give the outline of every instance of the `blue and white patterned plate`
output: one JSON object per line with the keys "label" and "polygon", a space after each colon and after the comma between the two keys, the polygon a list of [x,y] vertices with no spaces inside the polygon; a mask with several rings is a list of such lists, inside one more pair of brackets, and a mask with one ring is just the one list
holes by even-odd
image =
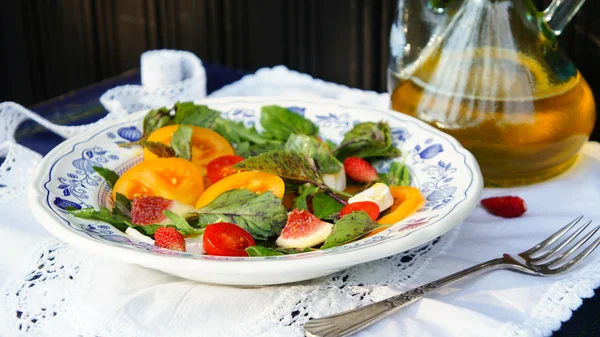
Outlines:
{"label": "blue and white patterned plate", "polygon": [[[110,191],[101,177],[93,171],[92,166],[106,167],[121,173],[141,161],[142,149],[120,148],[119,143],[137,140],[141,135],[141,123],[146,111],[135,112],[126,119],[65,141],[45,157],[30,188],[30,204],[38,220],[53,234],[64,241],[102,255],[160,270],[186,278],[206,282],[237,285],[268,285],[305,280],[329,274],[362,263],[405,251],[427,242],[445,233],[464,219],[478,203],[483,184],[480,170],[473,156],[451,137],[413,118],[396,112],[348,105],[335,101],[260,97],[262,98],[230,98],[208,99],[196,102],[221,111],[226,118],[254,125],[259,129],[260,106],[274,104],[287,107],[313,121],[320,127],[322,137],[340,143],[344,133],[359,122],[386,120],[391,128],[395,146],[401,149],[407,164],[413,176],[413,185],[420,189],[426,200],[423,206],[410,216],[377,235],[342,246],[321,251],[293,255],[249,258],[197,255],[161,249],[134,239],[105,223],[75,218],[65,212],[66,206],[87,207],[111,206]],[[386,171],[391,161],[382,161],[375,166],[380,171]]]}

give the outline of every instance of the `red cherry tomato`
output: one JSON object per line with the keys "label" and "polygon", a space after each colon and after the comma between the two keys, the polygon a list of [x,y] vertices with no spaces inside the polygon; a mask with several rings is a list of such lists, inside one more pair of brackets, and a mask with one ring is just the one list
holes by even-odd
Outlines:
{"label": "red cherry tomato", "polygon": [[210,181],[213,184],[222,179],[233,174],[238,173],[239,170],[232,168],[233,165],[244,160],[244,158],[240,156],[234,155],[225,155],[216,158],[210,161],[207,166],[207,174]]}
{"label": "red cherry tomato", "polygon": [[247,247],[254,246],[255,242],[252,236],[242,228],[232,223],[223,222],[209,225],[205,228],[203,239],[203,247],[207,254],[211,255],[226,256],[248,256],[245,250]]}
{"label": "red cherry tomato", "polygon": [[376,220],[379,215],[380,211],[379,207],[376,203],[369,201],[361,201],[346,205],[340,212],[340,216],[342,217],[350,213],[359,211],[363,211],[367,213],[373,220]]}

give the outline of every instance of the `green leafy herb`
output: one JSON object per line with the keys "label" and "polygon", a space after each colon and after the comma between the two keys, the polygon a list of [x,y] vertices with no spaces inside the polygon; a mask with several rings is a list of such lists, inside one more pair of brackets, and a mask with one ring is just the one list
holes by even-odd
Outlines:
{"label": "green leafy herb", "polygon": [[286,143],[284,149],[288,151],[292,151],[302,153],[313,159],[316,163],[320,172],[324,174],[330,174],[339,172],[343,168],[343,164],[334,156],[331,153],[324,144],[319,141],[314,137],[300,134],[291,134]]}
{"label": "green leafy herb", "polygon": [[406,165],[399,162],[393,162],[390,167],[387,173],[379,175],[382,181],[389,186],[411,186],[411,177],[410,172]]}
{"label": "green leafy herb", "polygon": [[308,211],[308,209],[307,198],[312,195],[319,191],[319,187],[312,185],[307,183],[299,187],[299,193],[295,199],[294,197],[293,204],[293,208],[301,210],[303,209]]}
{"label": "green leafy herb", "polygon": [[116,196],[115,205],[113,209],[113,213],[122,215],[130,219],[131,217],[131,205],[132,201],[127,198],[127,197],[120,193],[116,193]]}
{"label": "green leafy herb", "polygon": [[332,215],[340,211],[344,206],[340,202],[329,195],[322,192],[316,194],[313,198],[313,205],[314,215],[321,219],[328,218]]}
{"label": "green leafy herb", "polygon": [[253,246],[246,248],[246,252],[247,252],[249,256],[272,256],[285,255],[309,252],[312,250],[308,248],[304,249],[294,249],[276,248],[272,248],[256,245],[258,246]]}
{"label": "green leafy herb", "polygon": [[335,149],[337,146],[337,144],[330,140],[327,140],[326,138],[325,142],[328,148],[331,149]]}
{"label": "green leafy herb", "polygon": [[285,255],[275,249],[261,246],[252,246],[245,249],[248,254],[248,256],[270,256]]}
{"label": "green leafy herb", "polygon": [[294,152],[289,152],[281,150],[276,150],[251,157],[232,166],[237,169],[243,169],[249,171],[255,170],[274,174],[284,178],[302,182],[309,182],[315,185],[323,185],[322,179],[318,173],[313,160],[303,154]]}
{"label": "green leafy herb", "polygon": [[98,166],[93,166],[92,169],[105,179],[108,185],[112,188],[113,188],[115,184],[119,177],[119,175],[113,171],[107,168],[103,168]]}
{"label": "green leafy herb", "polygon": [[181,103],[177,102],[175,106],[175,114],[170,124],[184,124],[208,128],[213,128],[217,119],[220,115],[220,111],[213,110],[204,105],[197,105],[192,102],[185,102]]}
{"label": "green leafy herb", "polygon": [[163,214],[172,222],[176,229],[184,235],[196,235],[204,233],[204,229],[197,229],[191,226],[184,218],[173,212],[169,210],[163,210]]}
{"label": "green leafy herb", "polygon": [[170,109],[164,108],[150,110],[145,116],[143,122],[143,133],[140,141],[146,140],[151,133],[156,130],[171,123],[172,118],[170,114]]}
{"label": "green leafy herb", "polygon": [[273,105],[269,106],[263,106],[261,109],[261,119],[260,121],[267,134],[276,140],[286,141],[292,133],[308,135],[314,135],[318,133],[318,127],[311,121],[285,108],[278,106]]}
{"label": "green leafy herb", "polygon": [[175,157],[176,155],[174,149],[167,145],[157,142],[142,140],[143,141],[138,141],[138,144],[142,146],[161,158],[171,157]]}
{"label": "green leafy herb", "polygon": [[247,127],[241,122],[236,122],[226,119],[218,118],[215,122],[213,129],[220,134],[230,142],[237,144],[246,141],[252,144],[262,144],[267,143],[268,139],[259,134],[254,127]]}
{"label": "green leafy herb", "polygon": [[192,159],[191,158],[191,141],[193,129],[186,125],[180,125],[178,129],[174,132],[170,142],[170,146],[178,157],[188,160]]}
{"label": "green leafy herb", "polygon": [[268,142],[261,144],[255,144],[250,146],[249,149],[249,154],[250,156],[254,156],[265,153],[271,151],[280,149],[285,145],[281,142],[275,141],[268,141]]}
{"label": "green leafy herb", "polygon": [[116,228],[123,232],[129,227],[132,227],[133,225],[126,217],[117,215],[113,215],[110,210],[105,207],[100,207],[99,211],[91,207],[88,208],[78,209],[70,206],[66,208],[66,211],[75,216],[79,218],[93,220],[97,220],[102,221],[108,223],[112,225]]}
{"label": "green leafy herb", "polygon": [[326,239],[321,249],[326,249],[342,245],[348,243],[357,239],[375,229],[380,225],[375,222],[363,211],[358,212],[353,212],[344,216],[334,224],[331,234]]}
{"label": "green leafy herb", "polygon": [[264,240],[275,235],[279,235],[287,220],[287,213],[280,200],[272,192],[268,191],[261,194],[255,194],[248,190],[240,189],[235,189],[222,194],[209,204],[195,211],[198,215],[198,220],[200,224],[209,224],[217,222],[229,222],[234,223],[247,231],[255,238],[260,240]]}
{"label": "green leafy herb", "polygon": [[355,125],[353,129],[346,133],[343,141],[333,152],[336,157],[341,160],[351,156],[364,158],[369,157],[397,157],[401,155],[400,150],[393,146],[391,134],[388,124],[384,122],[372,123],[374,122],[365,122]]}

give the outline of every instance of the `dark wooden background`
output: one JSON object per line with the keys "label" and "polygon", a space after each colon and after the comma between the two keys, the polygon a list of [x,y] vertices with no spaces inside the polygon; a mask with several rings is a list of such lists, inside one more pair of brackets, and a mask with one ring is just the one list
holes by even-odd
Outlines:
{"label": "dark wooden background", "polygon": [[[389,29],[395,13],[396,0],[121,0],[31,0],[27,1],[3,1],[0,5],[0,55],[0,101],[11,100],[28,105],[47,99],[138,67],[140,54],[147,49],[168,48],[189,50],[205,61],[250,71],[262,67],[282,64],[322,79],[360,88],[385,91]],[[600,0],[588,0],[561,38],[562,44],[593,88],[600,103]],[[537,0],[538,8],[544,8],[551,0]]]}

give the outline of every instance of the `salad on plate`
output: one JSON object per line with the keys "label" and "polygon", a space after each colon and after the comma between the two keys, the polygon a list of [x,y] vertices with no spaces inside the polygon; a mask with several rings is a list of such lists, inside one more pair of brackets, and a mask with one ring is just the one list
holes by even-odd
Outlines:
{"label": "salad on plate", "polygon": [[260,132],[254,127],[222,118],[220,112],[203,105],[186,102],[150,111],[144,116],[142,137],[136,141],[119,145],[129,147],[143,147],[143,161],[119,175],[108,168],[93,167],[112,189],[113,205],[98,208],[66,209],[69,213],[80,218],[104,221],[140,241],[164,248],[192,253],[225,256],[267,256],[293,254],[335,247],[375,234],[393,225],[419,208],[423,201],[420,191],[411,186],[411,174],[401,160],[394,161],[387,172],[377,172],[372,165],[374,161],[391,158],[401,158],[401,151],[393,146],[389,126],[384,121],[359,123],[346,133],[339,144],[318,137],[318,126],[290,108],[272,105],[261,107]]}

